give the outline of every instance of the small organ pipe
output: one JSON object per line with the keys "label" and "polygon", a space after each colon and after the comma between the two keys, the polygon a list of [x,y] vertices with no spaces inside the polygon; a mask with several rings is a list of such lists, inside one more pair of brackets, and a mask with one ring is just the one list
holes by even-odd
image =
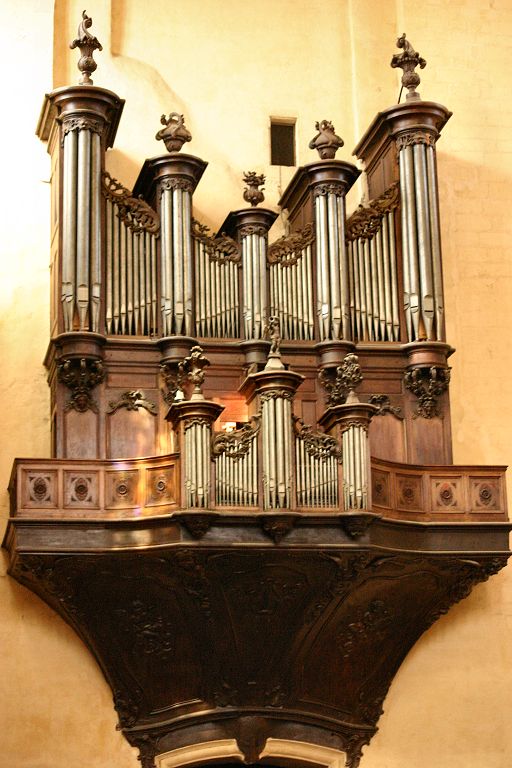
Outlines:
{"label": "small organ pipe", "polygon": [[77,228],[76,233],[77,241],[76,286],[79,326],[79,330],[88,330],[87,324],[89,305],[89,274],[90,240],[91,236],[89,219],[90,211],[91,177],[91,134],[89,130],[80,130],[78,136],[78,173],[77,196]]}
{"label": "small organ pipe", "polygon": [[435,157],[435,149],[431,146],[426,146],[427,165],[428,187],[428,204],[430,221],[432,256],[432,266],[434,290],[436,333],[436,339],[442,342],[445,338],[444,317],[444,303],[442,277],[440,228],[439,217],[436,162]]}
{"label": "small organ pipe", "polygon": [[73,318],[76,298],[75,289],[76,260],[77,172],[77,131],[69,131],[64,138],[63,202],[62,267],[62,283],[61,296],[64,326],[64,331],[71,331],[73,327]]}
{"label": "small organ pipe", "polygon": [[428,185],[426,159],[425,152],[427,147],[423,144],[417,144],[413,146],[414,169],[417,221],[418,252],[421,296],[421,312],[427,339],[433,339],[434,307],[432,272],[432,254],[428,205]]}

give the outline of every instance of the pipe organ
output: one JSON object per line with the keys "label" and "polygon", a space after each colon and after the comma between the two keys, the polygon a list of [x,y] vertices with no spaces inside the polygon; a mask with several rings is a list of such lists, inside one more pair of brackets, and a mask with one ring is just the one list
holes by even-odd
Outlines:
{"label": "pipe organ", "polygon": [[[52,458],[15,461],[10,488],[12,512],[4,541],[11,558],[10,574],[46,599],[89,645],[110,683],[123,734],[139,750],[142,768],[155,768],[155,758],[178,747],[235,738],[243,764],[256,764],[271,740],[293,740],[344,752],[349,768],[356,768],[377,724],[389,685],[408,650],[439,615],[506,564],[508,554],[504,467],[454,467],[451,462],[448,356],[454,351],[445,340],[440,233],[435,144],[452,113],[412,91],[403,102],[378,113],[354,151],[364,168],[370,197],[347,217],[345,197],[362,170],[334,154],[343,143],[328,120],[319,121],[313,142],[321,157],[297,169],[280,200],[263,207],[263,175],[245,173],[244,207],[228,213],[216,234],[194,218],[194,194],[208,163],[180,148],[192,139],[182,116],[172,111],[159,133],[169,152],[145,161],[132,192],[108,173],[108,157],[125,103],[115,94],[91,83],[91,53],[81,58],[82,85],[57,89],[46,96],[37,132],[51,152],[54,184],[51,339],[45,361],[51,393]],[[392,64],[406,69],[408,90],[420,82],[411,70],[421,61],[404,36]],[[90,50],[90,20],[85,13],[75,45]],[[271,231],[279,209],[287,211],[288,231],[277,239]],[[286,768],[297,766],[293,758],[283,758]]]}

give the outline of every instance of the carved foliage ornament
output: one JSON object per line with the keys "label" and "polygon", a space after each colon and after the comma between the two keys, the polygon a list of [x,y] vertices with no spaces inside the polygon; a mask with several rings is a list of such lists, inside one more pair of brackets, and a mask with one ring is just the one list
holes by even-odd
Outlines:
{"label": "carved foliage ornament", "polygon": [[184,143],[191,141],[192,137],[184,122],[184,116],[176,112],[171,112],[168,117],[162,115],[160,121],[165,127],[157,132],[155,136],[156,140],[163,140],[167,150],[170,152],[176,152],[180,151]]}
{"label": "carved foliage ornament", "polygon": [[260,225],[247,225],[240,228],[239,233],[241,237],[246,237],[252,235],[257,235],[261,237],[267,237],[268,231],[264,226]]}
{"label": "carved foliage ornament", "polygon": [[73,117],[68,117],[62,120],[62,125],[61,144],[63,147],[65,137],[69,132],[76,131],[87,130],[102,136],[103,124],[99,120],[88,117]]}
{"label": "carved foliage ornament", "polygon": [[438,403],[438,399],[448,388],[450,377],[450,369],[435,366],[427,367],[415,368],[411,370],[407,370],[404,375],[404,381],[406,388],[410,390],[418,399],[418,406],[412,418],[422,417],[428,419],[441,416]]}
{"label": "carved foliage ornament", "polygon": [[140,390],[131,390],[123,393],[117,401],[110,401],[107,413],[112,414],[121,408],[125,408],[131,411],[135,411],[142,407],[153,415],[157,415],[156,405],[145,397],[144,392]]}
{"label": "carved foliage ornament", "polygon": [[250,449],[254,439],[257,435],[260,429],[260,416],[256,415],[251,418],[249,423],[245,424],[240,428],[231,432],[223,432],[215,433],[212,438],[212,456],[216,458],[223,454],[236,461],[246,455]]}
{"label": "carved foliage ornament", "polygon": [[210,365],[209,360],[203,355],[203,351],[201,347],[197,345],[192,348],[189,356],[179,363],[178,369],[179,373],[183,380],[188,379],[194,386],[194,394],[203,396],[201,388],[205,378],[205,368]]}
{"label": "carved foliage ornament", "polygon": [[82,75],[79,81],[80,85],[92,85],[93,82],[90,76],[97,68],[97,64],[92,56],[95,50],[102,51],[102,46],[94,35],[90,34],[89,29],[92,25],[92,18],[88,17],[85,9],[82,14],[82,20],[79,25],[78,29],[77,38],[70,43],[71,50],[78,47],[81,55],[79,60],[77,66]]}
{"label": "carved foliage ornament", "polygon": [[176,189],[186,191],[192,194],[194,187],[192,181],[186,178],[174,177],[165,177],[160,184],[160,194],[167,190],[167,191]]}
{"label": "carved foliage ornament", "polygon": [[263,186],[265,182],[265,176],[262,174],[258,175],[254,170],[249,172],[244,172],[243,179],[246,185],[247,185],[244,190],[243,195],[244,200],[252,206],[255,206],[264,201]]}
{"label": "carved foliage ornament", "polygon": [[338,149],[344,145],[343,140],[335,133],[335,129],[331,121],[325,120],[315,123],[315,127],[318,133],[315,136],[309,143],[309,148],[317,150],[321,159],[333,159]]}
{"label": "carved foliage ornament", "polygon": [[117,180],[110,176],[109,172],[104,172],[102,179],[102,195],[117,205],[119,218],[134,232],[148,231],[155,234],[159,232],[160,227],[160,223],[158,215],[141,197],[137,198],[133,197],[132,193]]}
{"label": "carved foliage ornament", "polygon": [[366,205],[360,205],[356,211],[351,215],[347,221],[346,228],[346,236],[348,240],[363,239],[363,240],[370,239],[380,230],[384,215],[398,207],[400,201],[399,188],[399,183],[397,182],[390,187],[380,196]]}
{"label": "carved foliage ornament", "polygon": [[412,146],[419,144],[424,144],[428,146],[435,146],[438,135],[429,130],[424,129],[422,130],[418,130],[411,132],[406,132],[398,135],[395,140],[395,145],[398,152],[405,147]]}
{"label": "carved foliage ornament", "polygon": [[341,365],[336,367],[333,376],[333,368],[320,370],[319,378],[321,383],[327,391],[327,404],[329,407],[345,403],[347,397],[349,393],[354,391],[357,386],[362,382],[363,378],[357,356],[354,354],[348,354],[344,359]]}
{"label": "carved foliage ornament", "polygon": [[315,198],[319,196],[325,196],[331,194],[339,196],[343,196],[345,191],[345,187],[339,183],[334,182],[330,183],[319,184],[314,187],[313,194]]}
{"label": "carved foliage ornament", "polygon": [[185,399],[184,398],[183,387],[185,375],[179,370],[178,364],[173,363],[161,363],[160,367],[160,371],[166,388],[161,390],[162,396],[165,402],[170,406],[173,402]]}
{"label": "carved foliage ornament", "polygon": [[305,449],[309,455],[325,462],[329,457],[334,457],[338,463],[342,463],[343,455],[342,448],[335,438],[320,431],[315,429],[310,425],[305,425],[301,418],[294,416],[294,425],[296,437],[304,442]]}
{"label": "carved foliage ornament", "polygon": [[58,380],[71,390],[71,396],[65,407],[66,412],[73,409],[81,413],[91,410],[98,414],[98,407],[91,395],[91,390],[105,379],[105,370],[101,360],[82,357],[84,358],[61,358],[57,365],[57,372]]}
{"label": "carved foliage ornament", "polygon": [[302,251],[313,243],[315,235],[313,226],[310,222],[302,229],[289,235],[285,235],[269,246],[267,258],[269,264],[280,264],[284,267],[295,265],[302,256]]}
{"label": "carved foliage ornament", "polygon": [[212,236],[208,226],[200,223],[194,219],[192,221],[192,236],[204,244],[206,252],[211,261],[220,263],[231,262],[237,264],[241,264],[241,256],[240,249],[236,241],[225,233],[221,233],[221,235],[216,237]]}

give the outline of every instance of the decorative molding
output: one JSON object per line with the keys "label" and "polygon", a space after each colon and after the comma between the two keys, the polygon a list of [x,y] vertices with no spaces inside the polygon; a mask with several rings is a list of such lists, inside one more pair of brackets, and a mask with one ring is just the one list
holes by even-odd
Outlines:
{"label": "decorative molding", "polygon": [[437,138],[435,133],[425,128],[425,129],[404,132],[398,135],[395,140],[395,144],[397,152],[409,146],[413,146],[419,144],[424,144],[428,146],[435,146]]}
{"label": "decorative molding", "polygon": [[98,119],[87,117],[82,117],[70,116],[62,119],[61,147],[63,146],[66,135],[73,131],[87,130],[100,136],[102,135],[103,125]]}
{"label": "decorative molding", "polygon": [[343,460],[343,453],[342,448],[335,438],[320,431],[315,429],[310,425],[305,425],[303,420],[297,416],[293,416],[295,432],[296,437],[304,442],[306,451],[309,455],[325,462],[329,457],[334,457],[340,465]]}
{"label": "decorative molding", "polygon": [[117,180],[105,171],[102,175],[102,193],[104,197],[117,205],[119,218],[134,232],[139,232],[146,231],[154,234],[158,234],[160,229],[160,222],[158,214],[140,197],[138,198],[133,197],[132,193]]}
{"label": "decorative molding", "polygon": [[195,426],[211,426],[211,420],[204,417],[198,416],[193,416],[184,420],[184,430],[186,431],[191,428]]}
{"label": "decorative molding", "polygon": [[160,195],[166,190],[177,190],[175,189],[186,191],[192,194],[194,187],[193,183],[188,179],[180,177],[171,177],[167,176],[161,180],[160,185]]}
{"label": "decorative molding", "polygon": [[238,429],[231,432],[217,432],[212,435],[212,457],[215,459],[225,453],[227,457],[236,461],[240,459],[248,453],[252,445],[254,439],[260,431],[261,421],[260,415],[258,414],[251,417],[250,421]]}
{"label": "decorative molding", "polygon": [[309,148],[318,151],[321,159],[333,159],[338,149],[344,145],[344,141],[335,133],[335,129],[332,122],[324,119],[315,123],[317,133],[309,143]]}
{"label": "decorative molding", "polygon": [[270,400],[281,399],[289,400],[291,403],[293,400],[293,396],[288,390],[280,389],[274,389],[263,392],[260,396],[260,402],[265,402]]}
{"label": "decorative molding", "polygon": [[388,395],[381,394],[370,395],[368,402],[371,404],[376,406],[378,410],[375,411],[374,416],[386,415],[388,412],[397,418],[402,420],[405,418],[402,414],[400,406],[392,406]]}
{"label": "decorative molding", "polygon": [[404,374],[404,381],[405,387],[413,393],[418,398],[418,405],[416,410],[413,415],[413,418],[421,417],[426,419],[430,419],[434,417],[441,417],[441,413],[438,402],[438,398],[448,389],[450,378],[450,369],[436,366],[429,367],[425,366],[412,369],[406,370]]}
{"label": "decorative molding", "polygon": [[92,389],[105,380],[105,369],[102,360],[91,358],[83,357],[81,358],[60,358],[57,364],[57,376],[59,381],[71,390],[71,396],[65,406],[65,411],[73,410],[82,413],[90,410],[98,414],[98,407],[91,394]]}
{"label": "decorative molding", "polygon": [[97,68],[97,64],[92,56],[95,50],[103,50],[101,45],[97,38],[88,31],[92,24],[92,18],[88,17],[85,10],[82,12],[82,20],[78,27],[77,38],[72,41],[69,46],[71,50],[77,47],[80,49],[80,58],[77,64],[78,69],[82,73],[78,84],[85,85],[92,85],[93,81],[90,76]]}
{"label": "decorative molding", "polygon": [[251,171],[247,172],[244,172],[243,177],[244,183],[247,185],[243,192],[243,199],[252,206],[256,206],[264,200],[263,185],[265,182],[265,175],[261,174],[257,175],[255,171]]}
{"label": "decorative molding", "polygon": [[364,239],[362,240],[371,239],[379,231],[382,225],[382,219],[387,213],[397,208],[400,202],[400,196],[399,183],[395,182],[381,195],[367,205],[359,205],[358,209],[347,219],[346,226],[346,236],[347,240]]}
{"label": "decorative molding", "polygon": [[257,235],[261,237],[266,237],[268,234],[268,230],[264,226],[260,225],[247,225],[242,227],[241,227],[239,231],[240,237],[246,237],[252,235]]}
{"label": "decorative molding", "polygon": [[284,267],[294,266],[302,257],[302,251],[313,243],[315,238],[314,224],[308,223],[305,227],[296,232],[283,236],[269,246],[267,257],[268,264],[280,264]]}
{"label": "decorative molding", "polygon": [[313,194],[314,198],[321,196],[325,196],[331,194],[339,196],[343,196],[345,191],[345,187],[339,183],[334,182],[330,183],[325,183],[319,184],[314,187]]}
{"label": "decorative molding", "polygon": [[171,112],[167,118],[164,113],[161,117],[160,121],[165,127],[159,130],[155,136],[155,140],[163,140],[167,150],[171,153],[178,152],[182,149],[184,143],[191,141],[192,135],[186,127],[184,121],[184,116],[176,112]]}
{"label": "decorative molding", "polygon": [[153,415],[157,415],[157,409],[156,404],[146,398],[142,390],[132,390],[122,393],[117,401],[110,401],[107,411],[108,414],[114,414],[118,409],[125,408],[130,411],[136,411],[140,408],[143,408]]}

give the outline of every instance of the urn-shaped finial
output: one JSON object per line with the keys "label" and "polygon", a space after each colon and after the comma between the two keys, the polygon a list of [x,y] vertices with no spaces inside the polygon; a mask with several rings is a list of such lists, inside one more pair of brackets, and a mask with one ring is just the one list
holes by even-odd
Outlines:
{"label": "urn-shaped finial", "polygon": [[397,40],[396,44],[398,48],[403,48],[403,53],[393,55],[391,62],[391,67],[395,68],[399,67],[404,71],[401,80],[402,86],[408,89],[406,100],[420,100],[420,96],[415,90],[420,82],[420,76],[416,73],[415,69],[418,65],[422,70],[426,65],[426,60],[421,57],[414,49],[406,37],[404,32]]}
{"label": "urn-shaped finial", "polygon": [[181,150],[184,143],[191,141],[192,135],[186,127],[184,121],[184,116],[176,112],[171,112],[168,117],[162,115],[160,121],[165,127],[159,130],[155,136],[156,140],[163,140],[167,150],[170,152],[177,152]]}
{"label": "urn-shaped finial", "polygon": [[335,129],[331,121],[323,120],[314,124],[318,132],[315,136],[309,143],[309,149],[316,149],[319,153],[321,159],[333,159],[338,149],[344,145],[343,140],[335,133]]}
{"label": "urn-shaped finial", "polygon": [[81,55],[77,65],[82,75],[79,81],[80,85],[92,85],[93,82],[90,76],[97,68],[97,64],[93,57],[93,52],[96,50],[102,51],[102,47],[97,38],[88,31],[92,24],[92,18],[88,17],[85,9],[82,14],[82,20],[79,25],[78,29],[77,38],[69,44],[71,49],[78,47]]}
{"label": "urn-shaped finial", "polygon": [[256,206],[264,200],[263,189],[259,189],[265,182],[265,176],[262,174],[258,175],[254,170],[249,172],[244,172],[243,179],[247,186],[244,190],[243,195],[244,200],[252,206]]}
{"label": "urn-shaped finial", "polygon": [[354,353],[347,354],[341,364],[337,366],[334,372],[323,368],[320,374],[320,380],[327,392],[327,402],[328,406],[333,406],[345,403],[357,403],[358,399],[355,390],[363,380],[358,358]]}
{"label": "urn-shaped finial", "polygon": [[192,347],[189,356],[184,359],[178,366],[178,372],[182,382],[185,378],[195,386],[191,397],[192,400],[203,400],[204,396],[202,392],[202,387],[205,377],[205,368],[210,365],[209,360],[203,354],[203,350],[199,345]]}

